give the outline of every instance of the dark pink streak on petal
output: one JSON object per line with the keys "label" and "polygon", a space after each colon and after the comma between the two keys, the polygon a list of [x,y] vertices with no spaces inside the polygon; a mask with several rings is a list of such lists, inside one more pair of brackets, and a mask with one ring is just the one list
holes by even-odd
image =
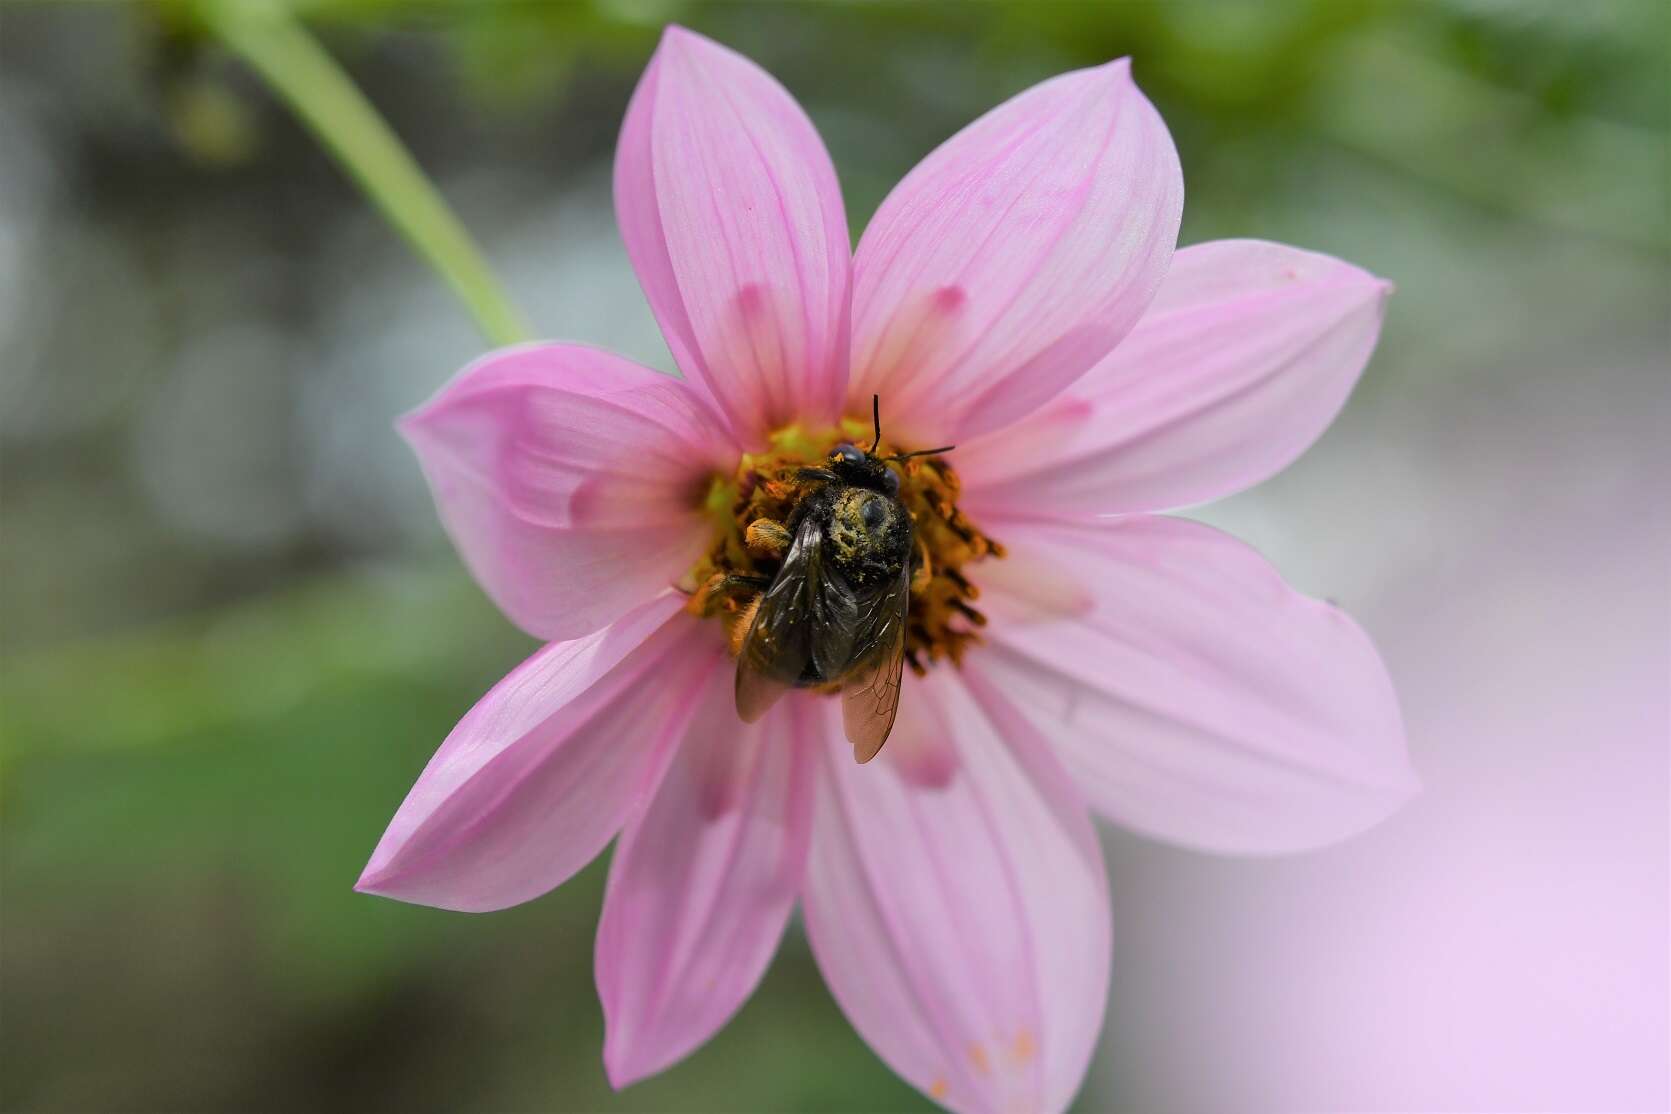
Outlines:
{"label": "dark pink streak on petal", "polygon": [[[1094,606],[1083,616],[1054,623],[992,624],[979,667],[1051,741],[1091,802],[1112,819],[1155,836],[1210,850],[1249,853],[1293,852],[1342,840],[1388,817],[1416,792],[1397,701],[1384,666],[1369,639],[1342,611],[1291,591],[1256,552],[1203,525],[1171,518],[1135,517],[1070,525],[1007,523],[1005,537],[1016,554],[1069,570],[1094,591]],[[982,601],[1003,594],[995,584]]]}
{"label": "dark pink streak on petal", "polygon": [[711,410],[686,384],[597,349],[567,344],[532,344],[495,352],[469,367],[400,425],[428,477],[442,521],[476,579],[512,620],[539,638],[568,639],[594,631],[667,587],[689,568],[708,541],[709,527],[699,507],[711,475],[734,468],[737,452]]}
{"label": "dark pink streak on petal", "polygon": [[654,792],[674,745],[695,713],[700,689],[726,658],[716,633],[682,613],[682,598],[670,592],[589,637],[545,647],[507,676],[464,717],[425,768],[381,840],[356,888],[406,901],[466,911],[486,911],[521,903],[554,888],[593,858],[619,828],[631,807]]}
{"label": "dark pink streak on petal", "polygon": [[784,700],[758,724],[741,725],[735,717],[730,671],[720,671],[709,683],[689,733],[654,799],[629,820],[614,859],[597,941],[596,973],[606,1020],[605,1064],[616,1088],[665,1069],[713,1036],[752,993],[774,953],[801,885],[811,831],[814,754],[798,727],[799,699]]}
{"label": "dark pink streak on petal", "polygon": [[615,198],[627,250],[680,368],[718,401],[739,439],[756,447],[768,430],[793,420],[833,420],[845,386],[850,294],[847,225],[833,166],[810,120],[780,84],[744,57],[687,30],[669,27],[627,113],[616,161]]}
{"label": "dark pink streak on petal", "polygon": [[972,510],[1040,517],[1151,511],[1202,502],[1242,490],[1281,470],[1313,443],[1338,413],[1376,346],[1389,284],[1334,258],[1262,241],[1220,241],[1179,250],[1155,303],[1115,351],[1060,397],[1015,427],[959,446],[958,464]]}
{"label": "dark pink streak on petal", "polygon": [[1111,930],[1101,854],[1082,801],[1039,738],[1018,718],[978,699],[954,671],[941,670],[922,681],[909,679],[902,700],[933,705],[957,744],[957,766],[940,785],[923,785],[889,763],[856,766],[831,722],[805,898],[808,933],[821,968],[844,1012],[882,1058],[913,1085],[955,1111],[1064,1110],[1079,1086],[1096,1042],[1106,999]]}
{"label": "dark pink streak on petal", "polygon": [[[854,261],[853,370],[849,410],[875,391],[892,404],[900,428],[913,442],[957,442],[1015,422],[1051,398],[1105,356],[1135,323],[1161,283],[1175,240],[1182,203],[1181,171],[1164,124],[1130,79],[1128,64],[1121,62],[1054,78],[1001,105],[932,152],[889,196],[866,231]],[[939,301],[945,290],[959,291],[956,307]]]}

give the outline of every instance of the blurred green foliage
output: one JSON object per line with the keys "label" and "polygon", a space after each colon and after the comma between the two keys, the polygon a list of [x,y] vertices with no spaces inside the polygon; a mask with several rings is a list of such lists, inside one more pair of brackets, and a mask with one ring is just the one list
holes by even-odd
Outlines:
{"label": "blurred green foliage", "polygon": [[[756,998],[713,1046],[659,1079],[612,1097],[603,1078],[589,955],[604,865],[543,900],[486,918],[447,914],[354,895],[351,883],[416,772],[459,715],[528,649],[445,555],[391,543],[371,556],[330,538],[302,537],[278,557],[242,558],[178,533],[133,493],[120,460],[132,433],[125,413],[71,435],[28,431],[5,446],[0,584],[6,621],[0,659],[5,999],[0,1102],[15,1110],[865,1110],[925,1108],[856,1040],[825,993],[796,930]],[[606,162],[624,101],[664,22],[683,21],[757,58],[804,99],[834,152],[857,231],[891,185],[927,149],[993,103],[1054,72],[1127,54],[1178,137],[1190,190],[1184,240],[1255,234],[1275,238],[1330,225],[1331,210],[1397,230],[1421,207],[1441,204],[1542,237],[1551,230],[1659,261],[1670,244],[1665,212],[1669,3],[1438,2],[701,4],[672,0],[578,3],[317,0],[298,9],[431,167],[468,169],[473,145],[556,175]],[[109,234],[160,256],[154,224],[241,191],[306,214],[359,203],[306,160],[296,130],[179,4],[8,8],[0,59],[48,92],[57,147]],[[78,331],[68,284],[42,366],[62,357]],[[221,242],[190,265],[215,276],[245,248]],[[136,91],[120,114],[79,87]],[[114,27],[119,46],[82,56]],[[118,337],[106,379],[123,376]],[[126,70],[80,71],[112,57]]]}
{"label": "blurred green foliage", "polygon": [[[601,1036],[587,959],[606,866],[601,861],[549,899],[489,917],[466,917],[355,895],[350,886],[408,782],[451,721],[530,647],[497,620],[463,579],[411,573],[386,579],[323,581],[236,607],[7,664],[6,677],[6,1069],[8,1107],[67,1109],[626,1109],[837,1109],[920,1105],[873,1061],[824,996],[804,947],[791,946],[757,1004],[719,1043],[729,1049],[613,1100],[600,1068]],[[803,1051],[792,1073],[735,1071],[790,1045]],[[70,1050],[97,1048],[89,1063]]]}
{"label": "blurred green foliage", "polygon": [[[1657,248],[1671,244],[1659,186],[1667,170],[1663,137],[1671,122],[1665,83],[1671,7],[1656,0],[1606,0],[1585,6],[1538,0],[1515,3],[1415,0],[1190,0],[1175,2],[1085,2],[694,3],[689,0],[597,0],[591,3],[524,0],[309,0],[289,6],[324,32],[350,59],[395,35],[432,39],[449,77],[480,111],[512,115],[562,97],[570,82],[602,72],[633,72],[647,56],[665,22],[685,22],[758,58],[782,58],[800,97],[813,107],[912,106],[888,115],[889,135],[830,136],[855,220],[869,213],[914,157],[987,105],[1056,72],[1127,54],[1191,156],[1190,185],[1231,177],[1247,190],[1270,191],[1281,186],[1282,150],[1320,139],[1349,146],[1405,172],[1489,207]],[[159,0],[172,43],[213,49],[191,12],[249,0]],[[213,115],[197,125],[212,148],[227,128]]]}

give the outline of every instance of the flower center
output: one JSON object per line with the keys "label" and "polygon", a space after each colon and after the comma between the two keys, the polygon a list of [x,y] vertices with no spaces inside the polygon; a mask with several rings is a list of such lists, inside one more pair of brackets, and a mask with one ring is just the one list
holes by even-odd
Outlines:
{"label": "flower center", "polygon": [[[804,499],[823,482],[803,476],[803,469],[824,467],[837,444],[869,444],[869,424],[850,418],[838,429],[812,433],[795,425],[773,433],[766,451],[742,456],[734,476],[714,475],[703,505],[715,524],[714,542],[680,585],[692,594],[687,609],[700,617],[715,617],[726,624],[734,657],[740,648],[761,593],[779,570],[789,539],[784,527]],[[921,456],[885,464],[899,477],[898,496],[912,523],[912,570],[906,636],[906,662],[920,676],[930,664],[947,659],[959,665],[969,645],[976,643],[987,618],[972,605],[980,593],[963,572],[970,563],[1004,556],[1003,546],[981,532],[956,506],[961,487],[955,471],[944,456]],[[881,458],[908,450],[885,440],[874,451]]]}

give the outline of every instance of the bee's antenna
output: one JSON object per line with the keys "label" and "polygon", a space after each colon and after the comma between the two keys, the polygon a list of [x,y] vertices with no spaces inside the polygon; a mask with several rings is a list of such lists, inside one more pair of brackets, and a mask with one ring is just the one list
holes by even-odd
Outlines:
{"label": "bee's antenna", "polygon": [[879,446],[881,437],[880,428],[879,405],[879,394],[873,394],[873,416],[874,438],[873,444],[870,451],[873,454]]}
{"label": "bee's antenna", "polygon": [[901,461],[921,456],[934,455],[951,451],[956,448],[955,444],[932,449],[913,451],[901,454],[897,454],[883,459],[887,461]]}

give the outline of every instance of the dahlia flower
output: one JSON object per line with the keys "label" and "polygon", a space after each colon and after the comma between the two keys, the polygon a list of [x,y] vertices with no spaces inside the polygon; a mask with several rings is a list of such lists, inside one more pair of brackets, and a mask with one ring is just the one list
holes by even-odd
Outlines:
{"label": "dahlia flower", "polygon": [[[924,1094],[957,1111],[1063,1110],[1081,1086],[1105,1012],[1112,941],[1109,896],[1092,811],[1154,837],[1222,853],[1284,853],[1334,842],[1382,820],[1414,791],[1397,703],[1378,653],[1350,618],[1287,587],[1256,553],[1212,528],[1156,512],[1230,495],[1284,468],[1333,420],[1376,343],[1388,284],[1341,260],[1272,243],[1222,240],[1175,251],[1183,182],[1171,136],[1122,61],[1049,79],[990,111],[928,155],[886,198],[853,252],[831,158],[801,107],[748,59],[686,30],[669,28],[630,101],[615,161],[615,205],[627,250],[682,379],[576,343],[536,343],[486,354],[402,423],[464,562],[509,619],[547,643],[470,709],[423,771],[377,847],[358,889],[451,910],[488,911],[528,901],[562,883],[617,838],[596,943],[596,979],[606,1022],[605,1069],[617,1087],[665,1069],[707,1040],[753,992],[798,904],[817,964],[845,1015],[884,1061]],[[747,604],[712,590],[724,578],[773,571],[744,539],[766,505],[793,506],[800,470],[869,435],[876,395],[889,453],[953,444],[952,452],[891,463],[916,529],[917,566],[898,719],[876,762],[855,764],[836,701],[817,689],[793,694],[747,725],[733,705],[734,644]]]}

